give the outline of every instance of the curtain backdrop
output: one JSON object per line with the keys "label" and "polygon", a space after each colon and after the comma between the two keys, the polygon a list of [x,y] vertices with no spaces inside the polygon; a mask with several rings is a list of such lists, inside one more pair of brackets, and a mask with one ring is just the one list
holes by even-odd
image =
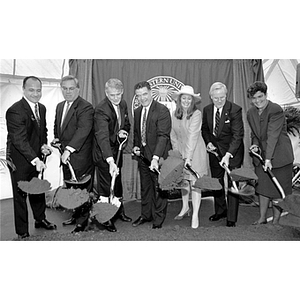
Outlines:
{"label": "curtain backdrop", "polygon": [[79,60],[71,59],[69,61],[69,74],[74,76],[78,79],[80,88],[80,96],[85,99],[92,104],[92,59],[83,59]]}
{"label": "curtain backdrop", "polygon": [[248,154],[248,150],[250,146],[250,128],[246,118],[247,110],[251,107],[251,102],[247,98],[247,87],[251,84],[256,81],[264,81],[264,77],[263,70],[262,60],[253,59],[253,60],[242,59],[240,60],[233,60],[233,85],[234,97],[233,95],[234,102],[242,107],[243,118],[244,124],[245,134],[244,138],[245,150],[244,163],[244,167],[252,167],[252,160]]}
{"label": "curtain backdrop", "polygon": [[[196,93],[201,93],[202,101],[200,107],[201,111],[205,106],[211,102],[208,93],[212,82],[221,81],[228,87],[228,99],[242,107],[245,126],[245,146],[247,151],[250,144],[249,137],[249,127],[246,121],[246,113],[250,106],[246,96],[246,90],[248,86],[256,80],[263,80],[262,60],[239,59],[235,60],[229,59],[182,59],[178,60],[154,59],[111,59],[77,60],[70,60],[70,73],[78,78],[81,85],[81,95],[95,106],[105,97],[105,92],[104,87],[107,80],[111,78],[118,78],[124,83],[124,93],[123,97],[127,103],[129,111],[129,117],[131,124],[133,124],[132,109],[132,101],[134,97],[134,85],[138,82],[150,79],[157,76],[170,76],[178,80],[184,84],[193,86]],[[124,200],[140,199],[139,180],[139,175],[137,171],[137,163],[130,155],[133,137],[131,133],[128,145],[124,152],[123,178],[124,196]],[[250,159],[246,150],[245,155],[244,166],[251,166]]]}

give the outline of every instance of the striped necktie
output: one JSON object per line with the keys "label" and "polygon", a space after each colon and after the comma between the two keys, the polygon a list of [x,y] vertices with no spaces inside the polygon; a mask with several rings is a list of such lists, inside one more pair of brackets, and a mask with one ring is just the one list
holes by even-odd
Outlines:
{"label": "striped necktie", "polygon": [[220,115],[219,108],[218,108],[216,113],[215,116],[215,122],[214,135],[217,136],[219,126],[220,120]]}
{"label": "striped necktie", "polygon": [[40,126],[40,120],[38,108],[38,104],[36,102],[35,104],[35,114],[36,120],[38,124],[39,128]]}
{"label": "striped necktie", "polygon": [[142,130],[141,134],[142,144],[144,146],[146,146],[146,118],[147,110],[145,107],[144,110],[142,122]]}

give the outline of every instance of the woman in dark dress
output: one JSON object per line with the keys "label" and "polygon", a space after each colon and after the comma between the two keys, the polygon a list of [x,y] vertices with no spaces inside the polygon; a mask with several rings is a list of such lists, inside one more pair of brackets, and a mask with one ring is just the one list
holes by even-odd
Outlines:
{"label": "woman in dark dress", "polygon": [[[287,133],[287,128],[286,121],[283,110],[278,104],[274,103],[267,99],[267,85],[263,82],[256,81],[247,88],[247,96],[252,102],[253,106],[247,111],[247,119],[251,129],[251,145],[250,150],[257,152],[260,148],[262,157],[264,161],[264,166],[255,156],[253,162],[258,179],[256,187],[256,191],[259,196],[260,214],[260,218],[253,224],[266,224],[266,215],[269,205],[270,200],[280,199],[282,197],[279,191],[268,174],[267,169],[273,170],[272,171],[282,187],[286,196],[292,193],[292,172],[294,156],[291,143]],[[280,217],[280,211],[277,207],[273,205],[273,224],[278,224]]]}

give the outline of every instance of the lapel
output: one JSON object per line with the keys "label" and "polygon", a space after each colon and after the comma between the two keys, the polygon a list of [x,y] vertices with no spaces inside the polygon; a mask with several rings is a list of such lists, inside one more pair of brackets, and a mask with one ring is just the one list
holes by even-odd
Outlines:
{"label": "lapel", "polygon": [[146,122],[146,136],[148,131],[147,128],[150,128],[147,126],[150,126],[150,120],[153,115],[155,112],[156,104],[156,100],[152,100],[152,102],[149,108],[149,109]]}
{"label": "lapel", "polygon": [[[113,123],[114,131],[114,132],[118,132],[119,131],[119,127],[117,115],[113,105],[110,100],[106,97],[105,100],[107,103],[111,113]],[[121,125],[122,123],[122,118],[121,107],[120,105],[121,121]],[[120,104],[121,106],[121,103]]]}
{"label": "lapel", "polygon": [[[74,102],[69,109],[69,111],[68,111],[64,121],[63,125],[61,129],[61,132],[63,132],[70,121],[72,117],[75,112],[79,102],[80,97],[78,97]],[[61,121],[61,118],[60,119]]]}
{"label": "lapel", "polygon": [[141,136],[141,121],[143,106],[141,105],[137,108],[136,109],[136,113],[137,121],[136,121],[137,123],[136,124],[138,136]]}
{"label": "lapel", "polygon": [[65,101],[63,101],[59,103],[57,107],[57,130],[59,137],[61,134],[61,124],[63,109]]}
{"label": "lapel", "polygon": [[207,109],[207,121],[210,132],[213,133],[213,125],[214,115],[213,113],[214,109],[214,105],[212,104],[210,104]]}
{"label": "lapel", "polygon": [[[30,118],[34,125],[34,128],[39,135],[40,135],[40,129],[37,122],[35,118],[35,116],[30,106],[24,97],[23,99],[22,97],[22,104],[25,112],[28,116],[29,120]],[[41,118],[40,106],[39,104],[39,112]]]}
{"label": "lapel", "polygon": [[252,121],[253,126],[253,130],[255,134],[259,139],[260,137],[260,114],[259,116],[258,111],[255,107],[254,113],[252,114],[253,122]]}
{"label": "lapel", "polygon": [[220,122],[218,130],[218,136],[221,133],[224,126],[226,119],[227,121],[229,114],[230,116],[231,108],[231,104],[230,102],[226,100],[225,104],[222,110],[221,119],[220,117]]}

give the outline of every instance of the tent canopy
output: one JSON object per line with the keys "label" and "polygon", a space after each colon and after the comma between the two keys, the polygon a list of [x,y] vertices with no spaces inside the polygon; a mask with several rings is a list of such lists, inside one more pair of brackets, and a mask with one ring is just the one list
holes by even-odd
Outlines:
{"label": "tent canopy", "polygon": [[263,66],[265,81],[268,86],[268,95],[270,100],[282,106],[292,105],[299,107],[300,105],[300,99],[296,97],[295,90],[296,92],[296,73],[297,65],[300,64],[300,59],[263,59]]}

